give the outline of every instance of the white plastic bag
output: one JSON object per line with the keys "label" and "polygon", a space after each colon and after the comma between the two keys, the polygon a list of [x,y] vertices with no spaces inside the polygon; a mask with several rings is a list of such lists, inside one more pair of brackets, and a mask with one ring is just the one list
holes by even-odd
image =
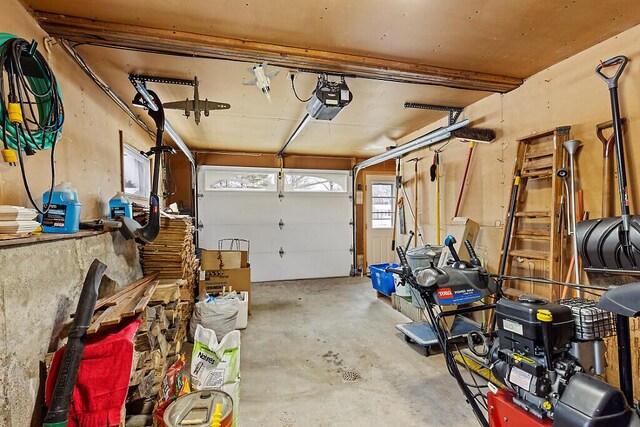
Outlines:
{"label": "white plastic bag", "polygon": [[234,426],[237,420],[240,390],[240,331],[234,330],[228,333],[218,342],[215,332],[198,325],[196,329],[190,370],[191,374],[192,387],[195,391],[210,389],[220,389],[228,393],[233,399]]}
{"label": "white plastic bag", "polygon": [[200,325],[207,329],[214,330],[219,341],[228,333],[235,329],[240,305],[240,301],[236,298],[228,298],[216,299],[207,303],[208,298],[195,304],[190,324],[190,338],[194,338],[196,327]]}

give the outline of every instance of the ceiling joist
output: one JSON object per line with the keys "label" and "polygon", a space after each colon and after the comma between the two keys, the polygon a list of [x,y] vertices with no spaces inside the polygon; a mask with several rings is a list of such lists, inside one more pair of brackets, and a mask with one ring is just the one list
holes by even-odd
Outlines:
{"label": "ceiling joist", "polygon": [[34,11],[34,15],[43,29],[51,36],[65,39],[78,43],[87,43],[104,46],[146,50],[166,54],[173,54],[252,62],[266,62],[283,67],[307,69],[353,75],[357,77],[418,84],[426,84],[457,88],[503,93],[514,89],[523,83],[522,79],[478,72],[402,62],[379,58],[293,47],[179,31],[100,21],[38,11]]}

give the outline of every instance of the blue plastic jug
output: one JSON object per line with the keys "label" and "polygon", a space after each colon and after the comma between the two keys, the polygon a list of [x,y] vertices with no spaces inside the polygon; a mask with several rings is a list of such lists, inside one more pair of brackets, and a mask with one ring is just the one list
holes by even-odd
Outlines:
{"label": "blue plastic jug", "polygon": [[41,217],[41,221],[43,232],[68,234],[77,233],[79,228],[81,209],[82,205],[78,200],[78,195],[76,190],[67,182],[63,182],[53,188],[52,195],[48,191],[43,194],[43,208],[51,201],[48,212]]}
{"label": "blue plastic jug", "polygon": [[109,202],[110,218],[115,220],[117,218],[126,216],[127,217],[132,218],[132,203],[130,199],[122,192],[118,192]]}

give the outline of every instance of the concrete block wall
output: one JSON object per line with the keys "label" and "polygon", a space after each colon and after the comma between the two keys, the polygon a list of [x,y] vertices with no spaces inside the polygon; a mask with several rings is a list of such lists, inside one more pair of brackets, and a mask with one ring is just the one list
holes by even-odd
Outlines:
{"label": "concrete block wall", "polygon": [[57,338],[62,326],[75,311],[86,272],[94,259],[98,259],[107,265],[106,275],[120,286],[129,284],[142,276],[136,244],[131,241],[125,241],[119,233],[112,232],[82,238],[40,243],[32,245],[0,249],[0,264],[2,271],[0,278],[0,406],[0,425],[10,427],[40,426],[44,415],[44,362],[46,354],[57,349],[61,344]]}

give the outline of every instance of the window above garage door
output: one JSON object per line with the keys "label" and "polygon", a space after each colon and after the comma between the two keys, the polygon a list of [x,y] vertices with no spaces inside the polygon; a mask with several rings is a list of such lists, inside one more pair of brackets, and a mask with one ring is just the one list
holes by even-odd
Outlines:
{"label": "window above garage door", "polygon": [[316,192],[325,193],[330,192],[345,193],[348,189],[348,172],[301,170],[284,170],[284,191],[299,192]]}
{"label": "window above garage door", "polygon": [[287,169],[283,170],[283,183],[278,182],[279,169],[272,169],[208,167],[202,171],[204,175],[204,191],[243,191],[276,192],[281,187],[283,192],[328,193],[347,193],[349,189],[349,171],[303,170],[297,170]]}
{"label": "window above garage door", "polygon": [[226,168],[222,169],[208,167],[204,171],[204,190],[209,191],[252,191],[273,192],[277,192],[277,178],[278,174],[276,170],[270,169],[240,168]]}

